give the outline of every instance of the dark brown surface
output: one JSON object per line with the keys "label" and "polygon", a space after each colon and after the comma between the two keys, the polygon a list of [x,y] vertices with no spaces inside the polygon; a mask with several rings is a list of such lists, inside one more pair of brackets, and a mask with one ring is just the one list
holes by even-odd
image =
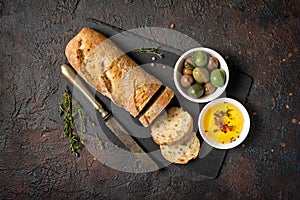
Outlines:
{"label": "dark brown surface", "polygon": [[[82,198],[95,197],[105,199],[129,199],[141,197],[163,199],[222,199],[252,198],[283,199],[299,199],[299,152],[300,112],[299,101],[300,73],[299,69],[300,31],[299,17],[300,9],[300,2],[295,0],[287,1],[256,0],[248,1],[237,0],[227,1],[192,1],[165,0],[149,1],[124,0],[120,1],[0,1],[0,51],[1,55],[0,66],[0,123],[0,195],[0,199],[49,198]],[[82,21],[87,18],[94,18],[126,30],[144,26],[169,27],[171,23],[175,23],[175,29],[199,41],[202,45],[215,49],[224,55],[230,66],[235,67],[252,76],[254,81],[246,103],[252,121],[250,133],[243,145],[229,151],[220,174],[216,180],[192,177],[174,170],[162,175],[158,172],[145,174],[137,174],[123,173],[109,168],[97,161],[84,149],[80,158],[73,157],[68,150],[68,143],[62,134],[62,121],[58,116],[58,106],[61,96],[61,87],[64,83],[59,74],[59,66],[66,61],[64,49],[68,40],[76,34]]]}

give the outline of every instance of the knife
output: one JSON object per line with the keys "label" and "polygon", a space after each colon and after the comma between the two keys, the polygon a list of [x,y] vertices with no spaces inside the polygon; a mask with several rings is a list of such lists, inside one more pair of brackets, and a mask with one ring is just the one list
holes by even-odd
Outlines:
{"label": "knife", "polygon": [[80,79],[77,78],[77,74],[71,66],[66,64],[61,64],[61,73],[64,77],[70,84],[78,89],[92,105],[101,115],[106,125],[118,138],[129,150],[131,152],[137,157],[145,168],[149,171],[154,171],[159,170],[159,167],[153,159],[139,146],[136,142],[125,130],[111,114],[111,113],[104,109],[100,101],[96,100]]}

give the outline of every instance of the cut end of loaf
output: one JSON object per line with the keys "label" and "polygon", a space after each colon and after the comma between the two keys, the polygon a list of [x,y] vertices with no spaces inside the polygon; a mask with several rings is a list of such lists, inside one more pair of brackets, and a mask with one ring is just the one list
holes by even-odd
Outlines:
{"label": "cut end of loaf", "polygon": [[142,124],[145,127],[149,126],[158,116],[165,108],[170,102],[173,97],[174,97],[174,92],[169,88],[167,86],[161,94],[149,108],[139,119],[139,120]]}
{"label": "cut end of loaf", "polygon": [[130,112],[133,117],[135,117],[139,114],[154,95],[159,89],[161,86],[161,84],[153,83],[149,83],[151,84],[146,84],[142,85],[137,88],[133,97],[134,99],[133,101],[129,101],[133,104],[131,105],[129,105],[131,111]]}

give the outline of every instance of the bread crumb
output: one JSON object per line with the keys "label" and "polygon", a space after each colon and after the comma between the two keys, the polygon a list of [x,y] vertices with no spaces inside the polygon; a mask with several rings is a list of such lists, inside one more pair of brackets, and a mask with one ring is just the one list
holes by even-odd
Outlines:
{"label": "bread crumb", "polygon": [[289,96],[292,96],[294,94],[291,92],[290,91]]}
{"label": "bread crumb", "polygon": [[274,149],[271,149],[272,154],[274,151]]}
{"label": "bread crumb", "polygon": [[286,105],[286,109],[289,109],[289,105],[287,103]]}
{"label": "bread crumb", "polygon": [[285,147],[286,146],[285,142],[281,142],[280,145],[281,147]]}
{"label": "bread crumb", "polygon": [[175,28],[175,24],[173,23],[171,23],[170,26],[171,29],[174,29]]}
{"label": "bread crumb", "polygon": [[[293,124],[296,124],[297,123],[297,119],[293,118],[292,121]],[[298,124],[300,122],[299,120]]]}

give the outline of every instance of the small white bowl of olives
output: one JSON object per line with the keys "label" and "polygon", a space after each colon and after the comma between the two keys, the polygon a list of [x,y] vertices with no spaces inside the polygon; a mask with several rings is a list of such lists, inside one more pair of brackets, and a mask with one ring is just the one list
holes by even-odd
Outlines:
{"label": "small white bowl of olives", "polygon": [[174,75],[174,79],[175,85],[178,90],[184,97],[193,102],[200,103],[205,103],[213,100],[219,97],[225,90],[228,84],[229,78],[229,72],[227,64],[223,57],[217,52],[209,48],[202,47],[198,47],[189,50],[182,54],[175,64]]}

